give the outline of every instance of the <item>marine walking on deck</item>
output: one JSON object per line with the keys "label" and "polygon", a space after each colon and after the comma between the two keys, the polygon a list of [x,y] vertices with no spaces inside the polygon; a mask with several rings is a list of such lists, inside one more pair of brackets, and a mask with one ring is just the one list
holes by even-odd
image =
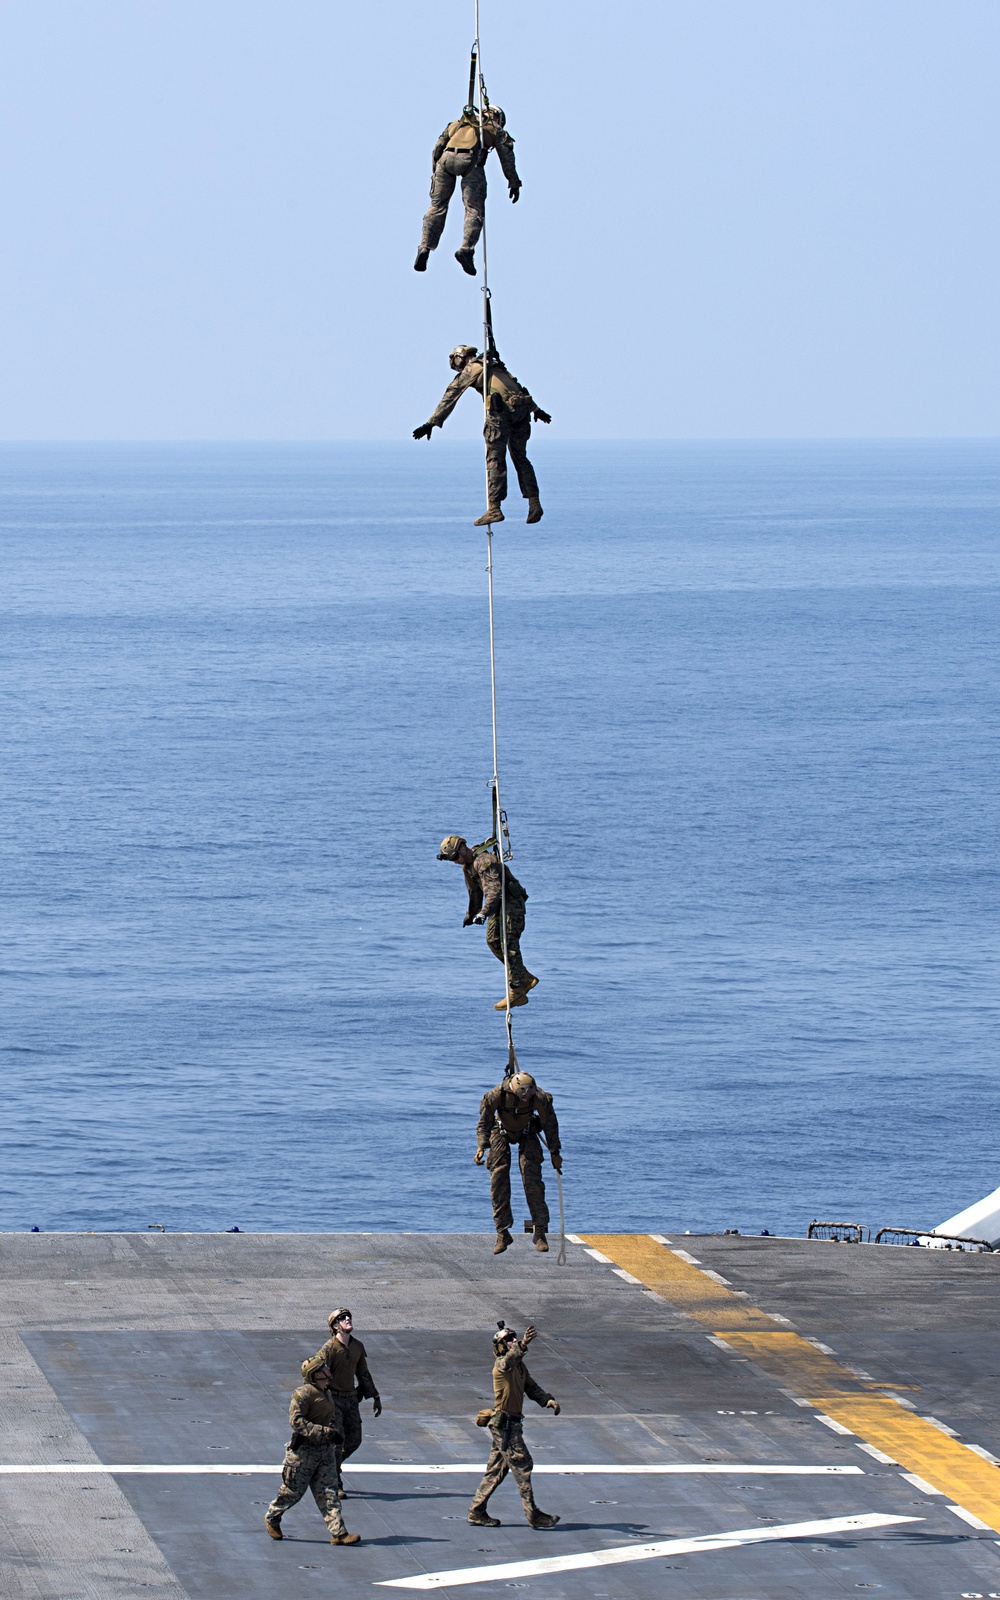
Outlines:
{"label": "marine walking on deck", "polygon": [[477,1130],[476,1165],[485,1163],[490,1174],[493,1214],[497,1235],[493,1253],[502,1254],[512,1242],[511,1166],[512,1144],[518,1147],[518,1161],[532,1225],[535,1251],[548,1252],[549,1213],[542,1174],[543,1137],[556,1173],[562,1174],[560,1133],[551,1095],[540,1089],[531,1075],[520,1071],[487,1092],[482,1099]]}
{"label": "marine walking on deck", "polygon": [[378,1418],[382,1410],[380,1395],[369,1370],[364,1343],[353,1336],[353,1320],[351,1310],[340,1306],[327,1318],[332,1335],[316,1354],[329,1372],[329,1398],[336,1410],[340,1435],[337,1447],[338,1492],[343,1496],[342,1467],[344,1461],[354,1454],[362,1442],[363,1428],[359,1402],[366,1399],[373,1400],[373,1414]]}
{"label": "marine walking on deck", "polygon": [[552,1395],[535,1382],[524,1364],[524,1353],[537,1332],[530,1324],[519,1341],[513,1329],[500,1324],[493,1341],[494,1362],[493,1369],[494,1403],[477,1416],[477,1422],[489,1428],[492,1445],[484,1475],[475,1493],[468,1515],[468,1522],[478,1526],[500,1527],[499,1520],[489,1515],[487,1508],[490,1497],[509,1473],[514,1477],[527,1521],[533,1529],[550,1529],[560,1521],[559,1517],[540,1510],[535,1503],[531,1477],[534,1463],[523,1438],[523,1404],[525,1396],[558,1415],[561,1408]]}
{"label": "marine walking on deck", "polygon": [[339,1478],[338,1449],[343,1440],[339,1410],[329,1392],[330,1375],[321,1356],[313,1356],[301,1365],[302,1385],[293,1392],[289,1414],[292,1436],[286,1450],[282,1473],[282,1486],[265,1513],[265,1526],[272,1539],[282,1540],[281,1518],[310,1490],[330,1532],[331,1543],[348,1545],[360,1543],[360,1535],[348,1533],[344,1525],[338,1488]]}

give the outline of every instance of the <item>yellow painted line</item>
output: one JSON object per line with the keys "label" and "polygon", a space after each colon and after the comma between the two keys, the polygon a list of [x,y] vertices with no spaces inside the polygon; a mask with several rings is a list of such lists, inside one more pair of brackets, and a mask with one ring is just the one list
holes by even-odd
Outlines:
{"label": "yellow painted line", "polygon": [[1000,1533],[1000,1469],[867,1383],[795,1332],[779,1331],[771,1317],[647,1235],[586,1235],[584,1241],[732,1347],[738,1353],[750,1359],[779,1384],[884,1453]]}

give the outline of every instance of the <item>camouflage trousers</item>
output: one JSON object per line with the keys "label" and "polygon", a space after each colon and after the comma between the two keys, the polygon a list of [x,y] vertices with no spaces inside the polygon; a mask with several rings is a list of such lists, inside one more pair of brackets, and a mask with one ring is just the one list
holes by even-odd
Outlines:
{"label": "camouflage trousers", "polygon": [[[495,1126],[491,1135],[487,1164],[491,1182],[491,1196],[496,1230],[511,1229],[513,1224],[511,1197],[511,1140],[501,1127]],[[525,1195],[533,1226],[543,1231],[548,1232],[550,1214],[547,1206],[542,1171],[542,1146],[537,1134],[528,1131],[519,1141],[519,1164]]]}
{"label": "camouflage trousers", "polygon": [[499,505],[507,497],[507,452],[515,468],[521,493],[525,499],[539,498],[539,491],[535,470],[525,454],[531,431],[530,413],[526,407],[516,410],[512,417],[505,406],[496,413],[489,412],[484,425],[484,438],[486,442],[487,482],[489,505]]}
{"label": "camouflage trousers", "polygon": [[338,1481],[342,1463],[358,1449],[362,1441],[363,1433],[359,1404],[354,1391],[328,1390],[328,1397],[337,1407],[339,1425],[343,1435],[342,1442],[336,1446]]}
{"label": "camouflage trousers", "polygon": [[490,1423],[492,1447],[484,1475],[475,1493],[470,1508],[471,1513],[485,1510],[490,1496],[510,1472],[518,1488],[526,1517],[531,1522],[536,1512],[531,1479],[533,1461],[523,1439],[523,1424],[521,1419],[503,1418],[499,1425]]}
{"label": "camouflage trousers", "polygon": [[282,1474],[282,1486],[266,1513],[269,1520],[276,1521],[287,1511],[299,1502],[310,1489],[332,1537],[342,1535],[345,1531],[337,1485],[339,1473],[336,1449],[331,1445],[312,1445],[304,1444],[296,1451],[288,1450],[285,1455]]}
{"label": "camouflage trousers", "polygon": [[[507,899],[506,912],[507,957],[512,988],[518,989],[526,987],[529,975],[523,964],[519,943],[519,939],[525,928],[525,906],[520,900]],[[495,913],[486,920],[486,940],[489,948],[500,962],[504,962],[503,938],[500,913]]]}
{"label": "camouflage trousers", "polygon": [[423,219],[421,249],[434,250],[440,241],[445,224],[448,209],[457,181],[461,179],[464,208],[463,249],[475,249],[484,225],[487,184],[485,171],[478,163],[478,153],[474,151],[445,151],[435,165],[430,190],[431,204]]}

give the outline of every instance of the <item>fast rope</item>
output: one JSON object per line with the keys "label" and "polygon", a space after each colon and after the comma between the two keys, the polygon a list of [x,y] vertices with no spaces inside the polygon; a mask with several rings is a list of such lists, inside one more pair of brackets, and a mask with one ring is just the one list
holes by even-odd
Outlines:
{"label": "fast rope", "polygon": [[[513,856],[505,812],[502,806],[499,774],[493,555],[493,523],[487,523],[487,561],[493,769],[492,780],[493,836],[500,867],[501,891],[501,931],[506,990],[505,1018],[508,1047],[507,1078],[520,1070],[513,1039],[507,921],[506,864]],[[483,312],[483,384],[484,430],[490,415],[491,368],[500,361],[493,328],[488,270],[486,208],[484,203],[481,240]],[[470,66],[470,105],[475,100],[481,138],[485,129],[485,114],[489,106],[481,65],[480,24],[480,0],[474,0],[475,34]],[[557,1171],[560,1223],[560,1246],[556,1264],[565,1265],[567,1260],[564,1204],[561,1174]],[[485,483],[487,507],[491,506],[488,445],[484,454]]]}

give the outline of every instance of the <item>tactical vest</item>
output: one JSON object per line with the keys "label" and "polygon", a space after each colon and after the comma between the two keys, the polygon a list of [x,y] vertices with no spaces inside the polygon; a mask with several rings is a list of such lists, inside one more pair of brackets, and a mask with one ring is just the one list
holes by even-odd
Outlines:
{"label": "tactical vest", "polygon": [[529,1131],[538,1132],[541,1126],[540,1119],[537,1114],[539,1108],[534,1098],[527,1106],[514,1095],[503,1093],[496,1109],[496,1116],[505,1132],[511,1139],[517,1139]]}
{"label": "tactical vest", "polygon": [[447,144],[448,149],[469,150],[477,148],[481,142],[478,127],[462,118],[450,126]]}

